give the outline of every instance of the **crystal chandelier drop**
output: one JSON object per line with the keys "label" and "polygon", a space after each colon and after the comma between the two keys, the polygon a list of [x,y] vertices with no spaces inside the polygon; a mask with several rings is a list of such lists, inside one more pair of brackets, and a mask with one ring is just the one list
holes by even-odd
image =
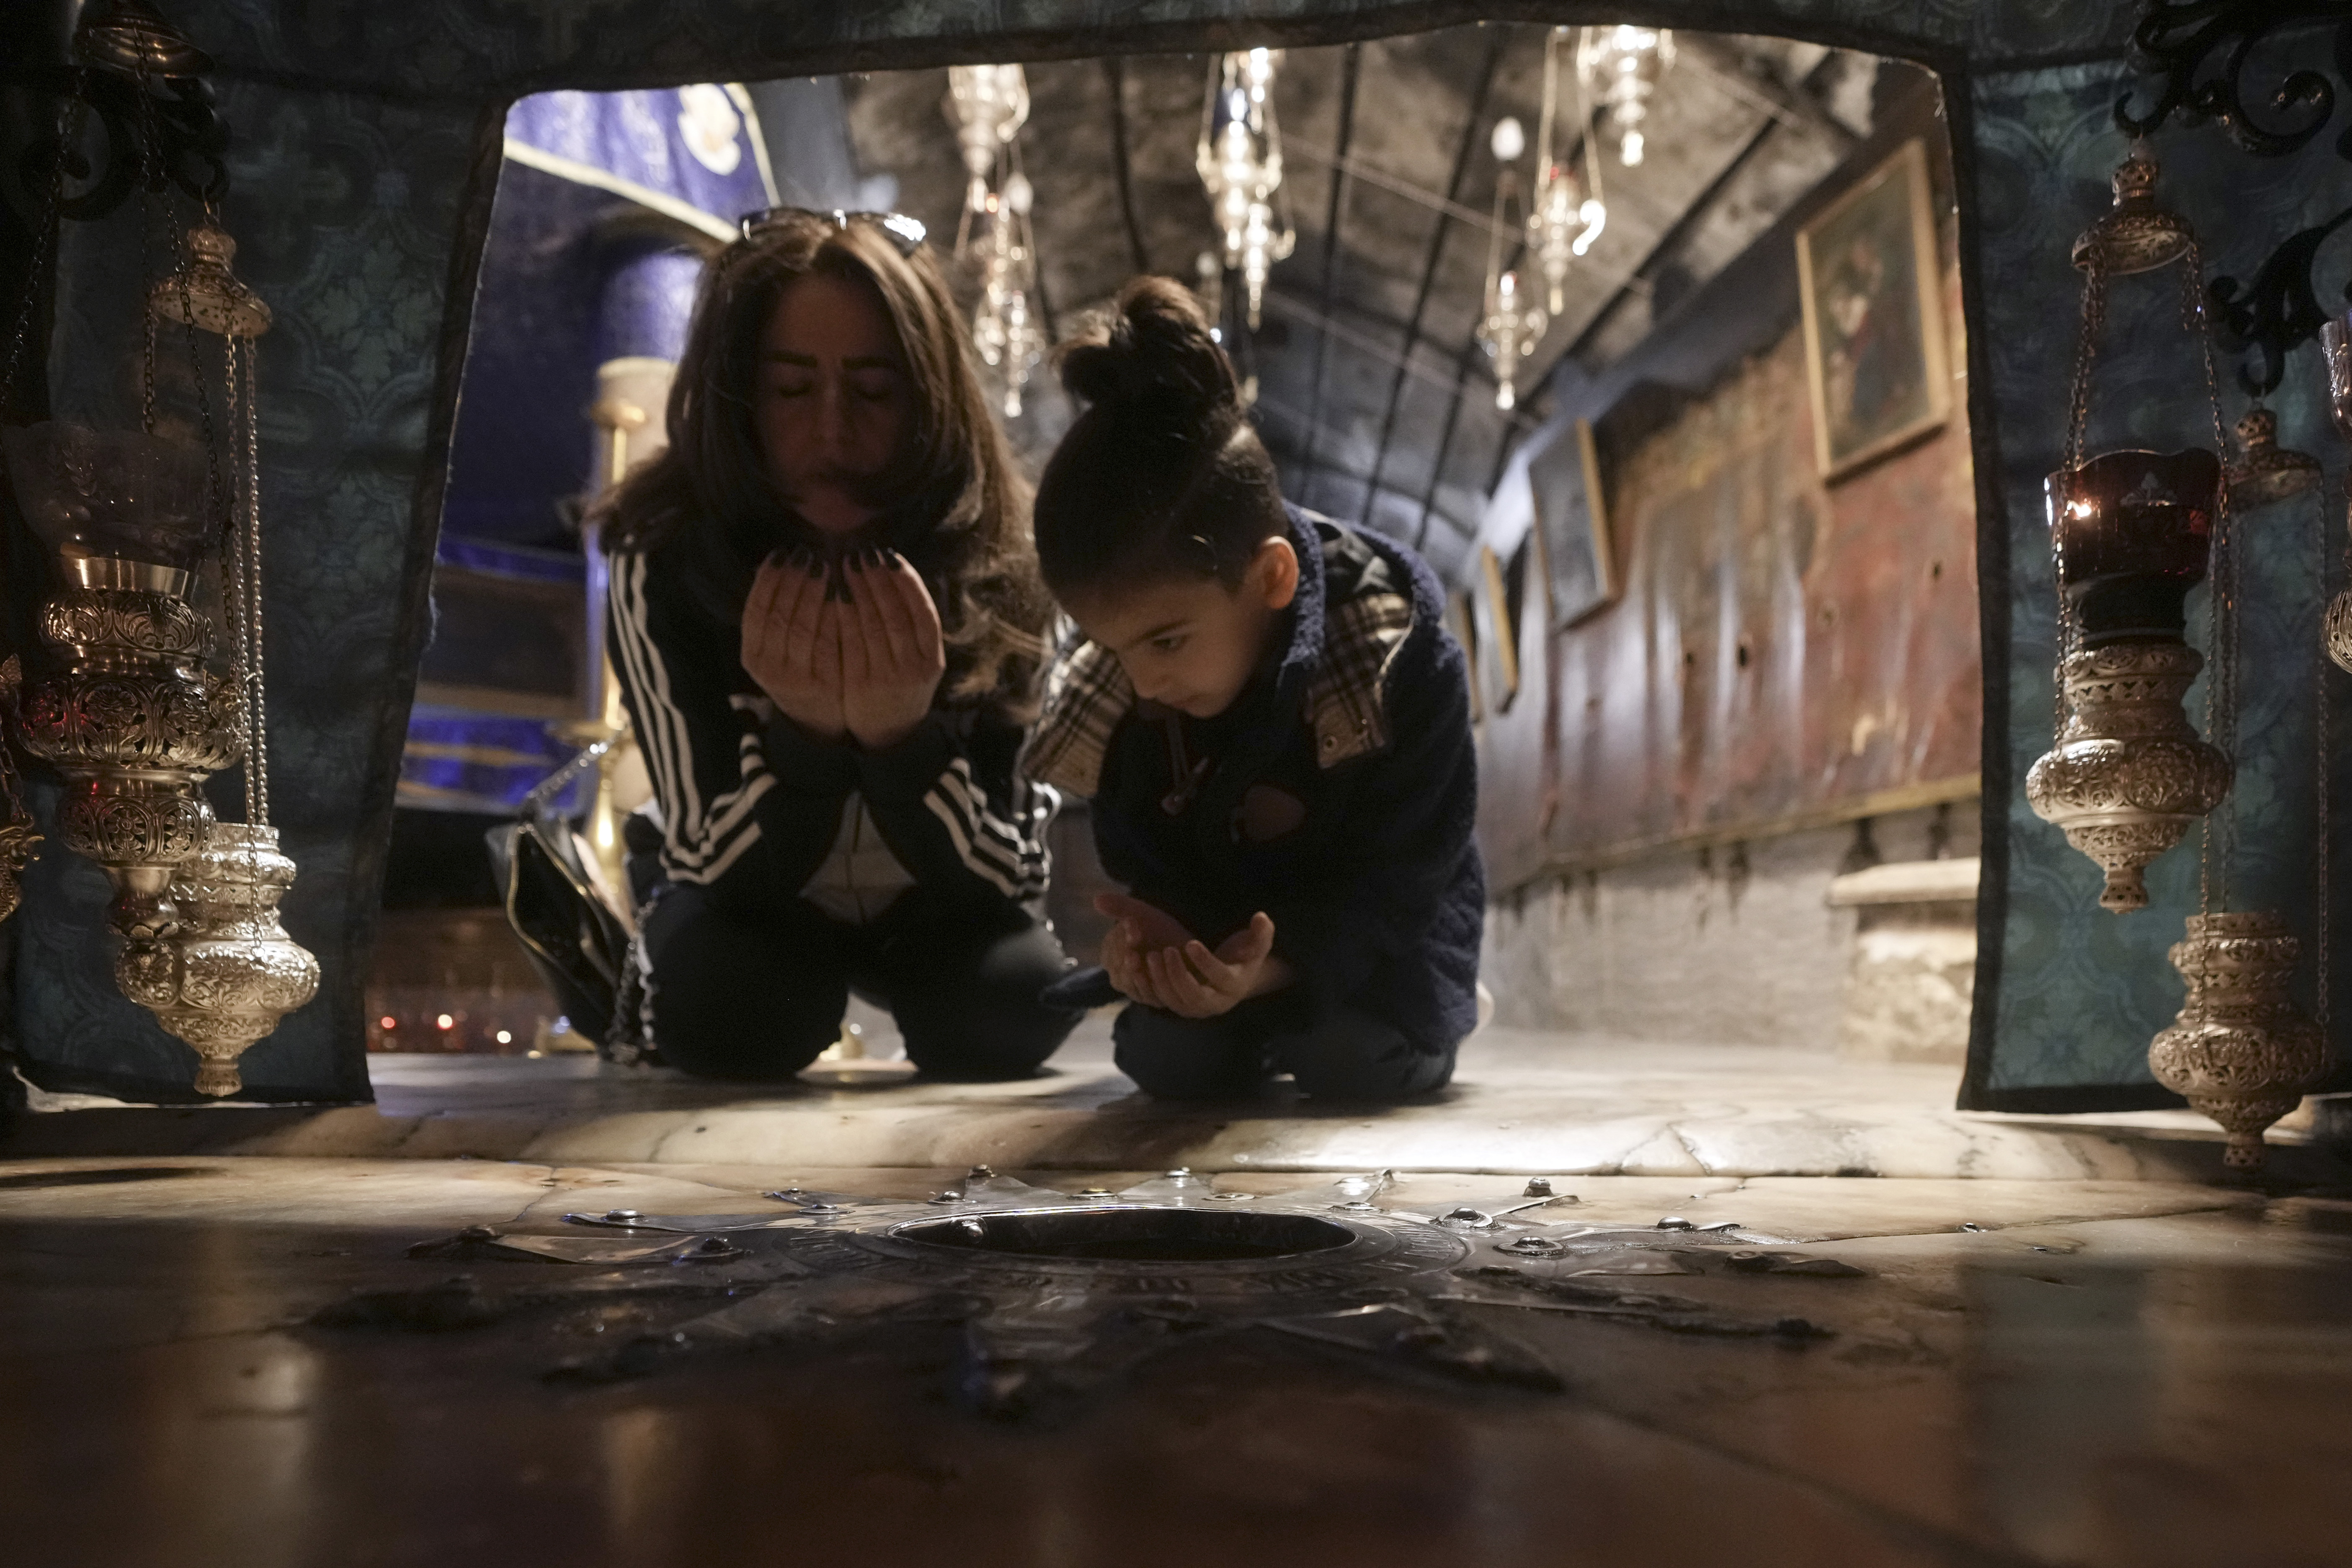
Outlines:
{"label": "crystal chandelier drop", "polygon": [[983,363],[1001,375],[1003,385],[1003,413],[1009,418],[1022,415],[1026,384],[1045,346],[1043,331],[1031,308],[1037,289],[1035,247],[1030,218],[1034,191],[1022,169],[1017,132],[1027,119],[1029,101],[1023,68],[1014,65],[951,68],[948,112],[955,122],[970,181],[955,252],[959,260],[976,256],[980,279],[972,322],[972,342]]}
{"label": "crystal chandelier drop", "polygon": [[1254,331],[1260,324],[1264,289],[1272,264],[1291,255],[1297,236],[1280,193],[1283,174],[1281,142],[1271,90],[1281,51],[1257,48],[1223,54],[1212,59],[1195,163],[1223,231],[1223,267],[1244,274],[1247,324]]}
{"label": "crystal chandelier drop", "polygon": [[[1599,164],[1593,158],[1579,103],[1566,118],[1573,132],[1563,132],[1559,110],[1562,78],[1573,96],[1576,78],[1561,68],[1570,49],[1570,28],[1554,27],[1546,37],[1542,104],[1537,147],[1538,167],[1528,231],[1548,286],[1547,309],[1555,319],[1564,310],[1564,284],[1570,259],[1587,254],[1605,227],[1607,215]],[[1585,175],[1582,179],[1570,161],[1580,140]]]}
{"label": "crystal chandelier drop", "polygon": [[1549,321],[1545,308],[1524,295],[1517,268],[1505,268],[1504,237],[1507,232],[1516,237],[1521,231],[1510,210],[1519,195],[1516,162],[1525,149],[1525,132],[1516,118],[1506,118],[1496,124],[1490,146],[1499,164],[1486,273],[1485,309],[1477,337],[1494,361],[1497,383],[1496,407],[1507,411],[1516,405],[1516,380],[1520,363],[1541,339]]}
{"label": "crystal chandelier drop", "polygon": [[1622,25],[1583,29],[1578,53],[1578,70],[1582,82],[1619,133],[1622,163],[1629,167],[1640,164],[1644,154],[1643,123],[1655,86],[1674,63],[1675,52],[1672,30]]}
{"label": "crystal chandelier drop", "polygon": [[959,144],[968,174],[966,196],[955,251],[960,258],[967,250],[975,219],[984,220],[990,211],[989,197],[1000,176],[1000,163],[1029,115],[1030,103],[1023,67],[1014,64],[950,67],[950,91],[945,108],[950,121],[957,126]]}

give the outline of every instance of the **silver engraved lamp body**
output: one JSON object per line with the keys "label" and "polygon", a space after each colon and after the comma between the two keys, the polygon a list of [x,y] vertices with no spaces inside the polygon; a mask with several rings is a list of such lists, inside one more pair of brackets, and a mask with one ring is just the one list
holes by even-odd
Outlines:
{"label": "silver engraved lamp body", "polygon": [[2278,445],[2276,415],[2270,409],[2257,406],[2240,418],[2235,428],[2241,444],[2241,457],[2230,466],[2228,476],[2232,503],[2250,510],[2308,492],[2321,484],[2322,466],[2315,457]]}
{"label": "silver engraved lamp body", "polygon": [[2143,272],[2165,266],[2187,254],[2194,239],[2189,226],[2179,216],[2158,205],[2153,195],[2160,167],[2137,148],[2112,174],[2113,206],[2074,241],[2071,259],[2078,269],[2116,276]]}
{"label": "silver engraved lamp body", "polygon": [[42,606],[41,636],[59,658],[52,672],[26,683],[16,704],[17,734],[26,750],[54,763],[67,782],[58,823],[65,846],[103,866],[116,889],[109,921],[120,934],[135,939],[167,935],[178,920],[169,892],[173,868],[198,847],[212,814],[197,786],[210,773],[235,763],[243,749],[236,691],[201,668],[213,635],[204,616],[180,594],[188,574],[151,564],[84,556],[72,563],[77,579]]}
{"label": "silver engraved lamp body", "polygon": [[2221,473],[2213,453],[2194,449],[2171,455],[2133,451],[2109,453],[2049,477],[2047,496],[2073,646],[2060,665],[2064,716],[2055,745],[2034,763],[2026,780],[2029,803],[2105,873],[2100,905],[2118,914],[2146,907],[2145,867],[2173,847],[2226,795],[2233,773],[2229,756],[2199,737],[2181,704],[2205,661],[2185,640],[2184,598],[2205,574]]}
{"label": "silver engraved lamp body", "polygon": [[2070,655],[2062,669],[2070,713],[2057,745],[2035,762],[2027,778],[2027,798],[2037,815],[2063,829],[2070,844],[2099,865],[2105,878],[2099,903],[2115,913],[2146,907],[2145,868],[2177,844],[2226,795],[2233,772],[2229,757],[2200,738],[2182,709],[2182,700],[2204,664],[2200,654],[2183,644],[2120,644]]}
{"label": "silver engraved lamp body", "polygon": [[2251,911],[2190,916],[2184,940],[2169,948],[2170,960],[2188,983],[2188,998],[2175,1023],[2154,1037],[2147,1059],[2155,1076],[2229,1133],[2225,1163],[2234,1170],[2257,1170],[2264,1161],[2263,1133],[2325,1077],[2331,1061],[2320,1026],[2294,1005],[2286,991],[2298,962],[2300,943],[2274,912]]}
{"label": "silver engraved lamp body", "polygon": [[288,935],[279,921],[278,903],[294,880],[296,866],[278,847],[275,827],[215,821],[208,826],[202,847],[181,864],[170,890],[184,923],[170,939],[127,942],[116,961],[116,983],[127,996],[153,1011],[167,1030],[194,1047],[201,1060],[194,1085],[201,1093],[216,1097],[235,1093],[242,1087],[238,1058],[248,1047],[274,1031],[284,1016],[314,997],[320,975],[317,959]]}
{"label": "silver engraved lamp body", "polygon": [[58,824],[66,847],[101,864],[116,888],[109,922],[126,938],[164,935],[177,921],[167,891],[174,865],[196,850],[211,812],[195,787],[210,773],[236,761],[244,745],[238,693],[202,668],[214,645],[213,627],[185,595],[208,538],[205,464],[200,452],[153,436],[48,423],[2,431],[11,479],[26,518],[59,563],[61,587],[41,608],[40,635],[45,647],[14,703],[17,736],[26,751],[54,763],[68,782]]}

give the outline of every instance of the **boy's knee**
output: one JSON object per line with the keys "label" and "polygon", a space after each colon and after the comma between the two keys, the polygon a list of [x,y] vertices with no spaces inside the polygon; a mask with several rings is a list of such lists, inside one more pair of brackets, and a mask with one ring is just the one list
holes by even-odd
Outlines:
{"label": "boy's knee", "polygon": [[1197,1100],[1237,1098],[1250,1093],[1265,1075],[1259,1053],[1209,1022],[1184,1019],[1131,1004],[1122,1011],[1114,1026],[1114,1063],[1144,1091],[1160,1099]]}
{"label": "boy's knee", "polygon": [[909,1060],[927,1076],[949,1081],[999,1081],[1030,1077],[1058,1049],[1082,1015],[1027,1001],[984,1010],[964,1008],[943,1013],[895,1009]]}
{"label": "boy's knee", "polygon": [[1456,1054],[1454,1045],[1433,1047],[1416,1042],[1382,1020],[1349,1009],[1341,1009],[1308,1029],[1272,1043],[1276,1066],[1289,1072],[1300,1091],[1312,1098],[1360,1101],[1394,1100],[1434,1090],[1450,1081]]}

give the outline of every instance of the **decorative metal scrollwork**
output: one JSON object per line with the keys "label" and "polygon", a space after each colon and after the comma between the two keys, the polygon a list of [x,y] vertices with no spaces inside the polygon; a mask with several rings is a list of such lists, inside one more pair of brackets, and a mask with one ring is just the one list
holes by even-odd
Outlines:
{"label": "decorative metal scrollwork", "polygon": [[[2280,157],[2298,151],[2323,130],[2334,113],[2336,89],[2323,73],[2306,69],[2293,70],[2260,104],[2265,111],[2287,117],[2284,124],[2263,125],[2250,112],[2242,81],[2254,49],[2280,28],[2307,22],[2337,21],[2336,54],[2339,71],[2352,79],[2352,6],[2340,0],[2152,0],[2132,35],[2129,58],[2142,70],[2164,75],[2154,109],[2139,116],[2129,111],[2130,94],[2117,100],[2114,113],[2117,126],[2132,136],[2148,135],[2179,111],[2190,124],[2209,118],[2220,121],[2241,148],[2261,157]],[[2207,66],[2218,50],[2223,54],[2219,69],[2209,73]]]}
{"label": "decorative metal scrollwork", "polygon": [[[2242,360],[2237,376],[2242,388],[2256,398],[2267,395],[2283,382],[2285,353],[2315,337],[2329,313],[2319,304],[2313,281],[2319,247],[2335,231],[2352,221],[2352,206],[2326,220],[2293,235],[2263,261],[2249,284],[2226,276],[2216,277],[2208,287],[2221,343],[2231,353],[2252,354],[2260,368]],[[2352,300],[2352,284],[2347,284],[2347,298]]]}
{"label": "decorative metal scrollwork", "polygon": [[[2352,0],[2150,0],[2132,36],[2130,58],[2137,67],[2160,76],[2152,107],[2136,114],[2131,91],[2117,99],[2113,114],[2117,127],[2137,138],[2155,131],[2177,115],[2188,125],[2217,121],[2238,148],[2254,156],[2277,159],[2302,151],[2331,123],[2344,84],[2352,83]],[[2258,400],[2282,384],[2285,354],[2315,339],[2328,312],[2320,305],[2313,276],[2324,242],[2352,220],[2352,206],[2289,237],[2262,263],[2249,281],[2217,276],[2208,289],[2221,344],[2242,358],[2237,379]],[[2261,47],[2284,28],[2335,23],[2332,54],[2336,78],[2299,63],[2268,91],[2249,90],[2246,77]],[[2337,155],[2352,162],[2352,125],[2335,142]]]}
{"label": "decorative metal scrollwork", "polygon": [[216,113],[213,91],[200,75],[211,63],[142,3],[121,0],[77,28],[75,48],[79,63],[62,67],[14,61],[0,70],[0,79],[78,104],[96,118],[104,133],[105,153],[95,162],[73,145],[71,114],[29,143],[20,157],[18,172],[26,190],[48,190],[64,179],[87,187],[58,200],[58,215],[79,221],[93,220],[115,211],[139,188],[156,195],[173,185],[207,208],[215,207],[226,194],[228,129]]}

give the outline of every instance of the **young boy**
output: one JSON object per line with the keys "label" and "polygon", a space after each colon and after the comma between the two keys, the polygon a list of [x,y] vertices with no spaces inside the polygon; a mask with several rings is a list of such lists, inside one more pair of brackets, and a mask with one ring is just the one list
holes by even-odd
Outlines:
{"label": "young boy", "polygon": [[1443,626],[1441,592],[1427,566],[1404,548],[1288,506],[1240,403],[1233,370],[1191,295],[1167,279],[1139,279],[1123,289],[1112,318],[1060,351],[1064,382],[1087,406],[1048,463],[1034,503],[1038,557],[1046,584],[1085,637],[1056,666],[1024,765],[1033,781],[1091,797],[1102,864],[1130,893],[1098,900],[1115,919],[1099,969],[1070,976],[1048,994],[1071,1005],[1129,999],[1115,1027],[1118,1065],[1149,1092],[1173,1100],[1234,1097],[1284,1071],[1309,1096],[1391,1100],[1445,1085],[1461,1039],[1474,1027],[1485,880],[1474,840],[1475,782],[1463,653]]}

